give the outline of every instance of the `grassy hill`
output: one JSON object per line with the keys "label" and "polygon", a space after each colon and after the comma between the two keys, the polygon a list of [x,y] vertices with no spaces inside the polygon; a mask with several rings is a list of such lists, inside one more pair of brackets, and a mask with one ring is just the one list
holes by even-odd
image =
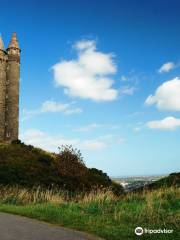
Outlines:
{"label": "grassy hill", "polygon": [[122,194],[123,189],[120,185],[113,183],[106,173],[104,173],[100,170],[93,168],[87,168],[84,163],[80,151],[74,149],[70,146],[61,146],[59,154],[50,153],[38,148],[17,141],[11,144],[0,144],[0,184],[5,185],[17,185],[25,187],[29,187],[40,186],[45,188],[54,186],[59,188],[73,192],[78,191],[89,191],[95,188],[112,188],[112,190],[118,194]]}
{"label": "grassy hill", "polygon": [[33,218],[91,233],[102,237],[107,240],[129,240],[140,239],[135,235],[134,231],[137,226],[149,229],[173,229],[173,234],[142,234],[141,239],[165,240],[170,239],[176,240],[180,239],[179,233],[180,215],[179,209],[180,209],[179,173],[174,173],[165,178],[161,179],[145,188],[137,192],[122,194],[123,191],[121,186],[112,182],[108,176],[100,170],[94,168],[90,169],[85,166],[80,152],[70,146],[61,146],[59,154],[50,153],[29,145],[26,145],[18,141],[11,144],[0,144],[0,211],[22,215]]}
{"label": "grassy hill", "polygon": [[180,187],[180,172],[178,173],[172,173],[168,176],[160,179],[159,180],[152,183],[147,186],[148,189],[155,189],[165,187],[170,187],[174,186],[176,187]]}
{"label": "grassy hill", "polygon": [[176,172],[178,173],[172,173],[168,176],[162,178],[151,183],[146,185],[133,190],[133,192],[140,192],[145,191],[143,190],[149,191],[157,189],[166,188],[174,187],[179,188],[180,186],[180,172]]}

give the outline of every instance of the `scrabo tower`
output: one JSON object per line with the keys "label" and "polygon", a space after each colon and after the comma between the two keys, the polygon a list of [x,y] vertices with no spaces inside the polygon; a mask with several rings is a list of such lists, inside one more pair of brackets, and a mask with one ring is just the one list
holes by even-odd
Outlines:
{"label": "scrabo tower", "polygon": [[17,38],[15,33],[13,33],[12,38],[6,51],[3,44],[2,38],[0,36],[0,142],[10,142],[18,139],[19,117],[19,88],[20,66],[20,50]]}

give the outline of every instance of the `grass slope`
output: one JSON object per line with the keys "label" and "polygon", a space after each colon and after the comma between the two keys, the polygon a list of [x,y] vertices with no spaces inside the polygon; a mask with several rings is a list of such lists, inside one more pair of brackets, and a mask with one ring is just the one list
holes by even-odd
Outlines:
{"label": "grass slope", "polygon": [[173,173],[168,176],[160,179],[161,180],[155,181],[155,182],[148,185],[147,188],[150,189],[157,189],[163,187],[172,187],[170,186],[180,187],[180,173]]}
{"label": "grass slope", "polygon": [[87,168],[84,163],[80,151],[74,149],[70,146],[62,146],[60,150],[59,154],[55,154],[44,151],[43,150],[17,141],[13,144],[0,144],[0,184],[5,185],[17,185],[27,187],[42,186],[46,187],[57,186],[62,189],[72,191],[70,192],[83,191],[89,191],[96,187],[111,187],[116,194],[121,194],[123,192],[123,188],[119,184],[113,183],[106,173],[104,173],[100,170],[93,168]]}

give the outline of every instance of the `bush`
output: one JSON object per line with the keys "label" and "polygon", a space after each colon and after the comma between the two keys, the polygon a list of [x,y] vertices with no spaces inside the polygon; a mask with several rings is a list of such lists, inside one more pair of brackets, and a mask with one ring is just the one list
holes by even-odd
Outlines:
{"label": "bush", "polygon": [[70,145],[71,146],[66,145],[62,145],[59,149],[60,152],[56,156],[54,159],[54,167],[57,171],[62,180],[63,184],[63,188],[67,189],[72,192],[77,191],[82,191],[86,190],[90,187],[89,186],[87,182],[87,174],[88,170],[84,162],[80,151],[76,149],[75,149]]}
{"label": "bush", "polygon": [[80,151],[76,149],[75,149],[70,145],[71,146],[65,145],[61,145],[63,146],[59,147],[60,152],[59,153],[56,157],[54,161],[56,167],[58,171],[61,176],[76,177],[80,177],[85,175],[87,171],[87,169],[83,161],[83,159]]}
{"label": "bush", "polygon": [[89,169],[88,170],[88,177],[90,182],[94,182],[94,184],[102,185],[103,186],[107,186],[111,185],[112,181],[111,180],[106,173],[102,173],[104,172],[95,168],[91,168]]}
{"label": "bush", "polygon": [[22,144],[21,140],[17,139],[18,140],[14,140],[10,143],[15,144]]}

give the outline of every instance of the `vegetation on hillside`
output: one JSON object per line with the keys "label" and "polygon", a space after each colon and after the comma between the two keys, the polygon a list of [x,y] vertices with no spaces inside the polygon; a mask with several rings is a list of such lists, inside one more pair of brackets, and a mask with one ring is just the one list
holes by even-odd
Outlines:
{"label": "vegetation on hillside", "polygon": [[173,233],[169,234],[142,234],[141,239],[164,240],[179,240],[178,230],[180,217],[179,208],[179,200],[180,194],[179,189],[174,187],[148,191],[144,191],[140,193],[131,193],[118,197],[113,194],[111,190],[95,190],[84,195],[78,194],[71,199],[64,191],[56,191],[41,189],[42,188],[28,190],[28,189],[15,187],[0,187],[0,211],[23,215],[63,226],[68,227],[87,232],[100,236],[107,240],[130,240],[139,239],[135,234],[134,231],[137,226],[149,229],[173,229]]}
{"label": "vegetation on hillside", "polygon": [[155,189],[165,187],[172,187],[170,186],[180,187],[180,172],[178,173],[172,173],[168,176],[160,179],[159,180],[152,183],[147,186],[148,189]]}
{"label": "vegetation on hillside", "polygon": [[0,144],[0,211],[8,212],[26,216],[46,221],[51,223],[84,231],[103,237],[107,240],[119,240],[124,239],[128,240],[135,239],[139,239],[134,233],[134,229],[138,226],[150,229],[173,229],[173,234],[143,234],[140,239],[150,239],[159,240],[171,239],[175,240],[180,238],[178,235],[178,227],[180,223],[179,201],[180,195],[179,189],[180,173],[175,173],[133,193],[124,193],[121,185],[113,183],[106,173],[94,168],[90,169],[86,167],[80,152],[70,146],[62,146],[58,154],[46,152],[41,149],[16,141],[11,144]]}
{"label": "vegetation on hillside", "polygon": [[111,188],[116,194],[120,194],[123,192],[123,188],[120,185],[113,183],[106,173],[104,173],[100,170],[94,168],[90,169],[86,167],[80,152],[76,149],[73,149],[72,146],[61,146],[59,154],[50,153],[34,147],[30,145],[26,145],[18,140],[10,144],[0,144],[0,184],[5,185],[17,185],[25,187],[35,187],[39,186],[47,188],[54,186],[61,188],[59,189],[67,190],[71,192],[82,191],[86,192],[96,188]]}
{"label": "vegetation on hillside", "polygon": [[150,183],[144,186],[134,189],[133,192],[140,192],[145,191],[143,190],[149,191],[162,188],[166,188],[173,187],[180,188],[180,172],[176,172],[178,173],[173,173],[169,174],[169,176],[164,177],[160,179]]}

